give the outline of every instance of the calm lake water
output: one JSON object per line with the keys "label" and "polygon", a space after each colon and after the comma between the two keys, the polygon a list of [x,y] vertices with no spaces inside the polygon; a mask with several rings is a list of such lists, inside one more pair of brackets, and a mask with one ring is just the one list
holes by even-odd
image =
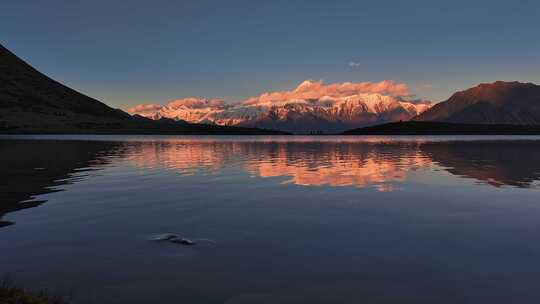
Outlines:
{"label": "calm lake water", "polygon": [[[74,303],[473,303],[540,303],[540,137],[224,137],[136,136],[1,136],[0,141],[0,273],[12,273],[22,285],[72,295]],[[175,233],[198,242],[192,247],[152,239],[161,233]]]}

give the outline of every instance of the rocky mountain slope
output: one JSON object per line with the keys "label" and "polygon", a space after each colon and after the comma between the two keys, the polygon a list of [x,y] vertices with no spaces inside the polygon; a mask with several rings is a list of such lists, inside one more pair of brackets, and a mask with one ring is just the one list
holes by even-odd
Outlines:
{"label": "rocky mountain slope", "polygon": [[267,134],[280,133],[248,128],[237,128],[183,123],[170,120],[163,120],[155,121],[140,117],[134,117],[120,110],[111,108],[105,104],[65,86],[41,73],[19,58],[0,44],[0,133],[109,133],[172,134]]}
{"label": "rocky mountain slope", "polygon": [[428,110],[415,117],[414,120],[423,121],[430,121],[479,124],[507,124],[540,125],[540,86],[531,83],[509,82],[497,81],[497,82],[486,84],[481,84],[475,87],[454,94],[447,100],[437,104]]}

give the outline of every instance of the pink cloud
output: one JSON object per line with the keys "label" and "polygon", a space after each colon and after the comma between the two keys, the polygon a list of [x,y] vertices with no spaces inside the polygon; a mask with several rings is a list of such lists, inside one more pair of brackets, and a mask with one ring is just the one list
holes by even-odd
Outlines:
{"label": "pink cloud", "polygon": [[217,107],[221,107],[225,105],[224,100],[222,99],[209,99],[193,97],[186,97],[188,98],[179,99],[170,101],[165,107],[176,109],[175,108],[185,107],[190,108],[198,108]]}
{"label": "pink cloud", "polygon": [[153,104],[140,104],[126,110],[132,115],[137,114],[144,116],[151,116],[156,113],[162,110],[173,110],[183,108],[195,109],[208,108],[220,108],[225,106],[225,103],[223,99],[209,99],[193,97],[188,97],[186,98],[173,100],[169,102],[165,105]]}
{"label": "pink cloud", "polygon": [[[270,106],[280,104],[286,104],[290,102],[312,100],[330,102],[346,97],[363,94],[379,94],[398,98],[409,99],[413,96],[410,92],[407,85],[390,80],[385,80],[378,82],[349,82],[326,84],[322,81],[305,80],[292,90],[284,91],[267,92],[260,95],[248,98],[236,104],[237,106],[248,105],[259,105],[263,104]],[[161,112],[169,112],[181,109],[201,109],[208,108],[221,110],[227,107],[223,99],[210,99],[194,97],[188,97],[169,101],[166,105],[150,104],[144,104],[138,105],[127,110],[131,114],[137,114],[145,116],[152,116],[156,113]]]}
{"label": "pink cloud", "polygon": [[127,110],[128,113],[132,114],[144,112],[153,112],[158,111],[163,107],[162,105],[154,104],[140,104],[136,106],[128,109]]}
{"label": "pink cloud", "polygon": [[319,99],[323,97],[328,97],[337,98],[350,96],[360,94],[372,94],[374,93],[396,97],[407,97],[411,96],[407,85],[402,83],[397,83],[390,80],[384,80],[380,82],[362,82],[356,83],[350,82],[326,84],[322,81],[306,80],[293,90],[289,91],[267,92],[255,97],[251,97],[242,102],[244,104],[253,104],[283,102],[297,100]]}

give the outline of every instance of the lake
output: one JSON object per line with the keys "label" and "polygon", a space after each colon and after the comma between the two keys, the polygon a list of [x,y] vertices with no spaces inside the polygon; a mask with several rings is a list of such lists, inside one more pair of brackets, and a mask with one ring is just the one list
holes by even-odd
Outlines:
{"label": "lake", "polygon": [[[74,303],[477,303],[540,303],[540,142],[540,137],[530,136],[363,137],[317,136],[236,137],[232,136],[150,136],[31,135],[0,137],[1,174],[0,191],[0,274],[10,274],[25,286],[70,295]],[[165,233],[175,233],[196,242],[192,247],[155,239]]]}

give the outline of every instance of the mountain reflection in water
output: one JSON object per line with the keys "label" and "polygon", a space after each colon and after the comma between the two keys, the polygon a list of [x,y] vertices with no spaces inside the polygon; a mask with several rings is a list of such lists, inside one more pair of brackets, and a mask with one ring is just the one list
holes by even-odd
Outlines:
{"label": "mountain reflection in water", "polygon": [[358,141],[268,142],[247,142],[221,141],[185,142],[181,141],[140,143],[131,145],[126,157],[137,166],[143,168],[152,168],[161,167],[188,174],[203,170],[217,170],[230,166],[238,165],[254,176],[265,177],[289,177],[288,183],[307,186],[355,186],[360,187],[375,186],[382,191],[392,190],[392,182],[406,180],[409,173],[420,169],[431,170],[437,166],[456,176],[475,179],[479,182],[495,186],[536,187],[536,181],[540,180],[540,154],[536,153],[540,147],[540,141],[528,140],[502,141],[398,141]]}
{"label": "mountain reflection in water", "polygon": [[[98,169],[107,164],[114,166],[125,160],[141,169],[151,169],[158,168],[176,171],[183,174],[196,174],[203,171],[214,172],[230,167],[237,167],[254,177],[284,177],[287,183],[305,186],[337,186],[374,187],[380,191],[393,191],[395,182],[405,182],[412,171],[442,169],[455,176],[473,179],[479,182],[497,187],[506,186],[529,188],[537,187],[540,177],[540,140],[455,140],[451,141],[418,139],[408,140],[393,140],[389,138],[349,138],[345,140],[314,137],[289,137],[284,140],[274,140],[270,137],[251,141],[243,139],[211,137],[201,139],[189,138],[155,138],[140,141],[131,139],[126,141],[74,140],[0,140],[0,156],[3,161],[0,166],[4,181],[0,185],[0,220],[5,213],[36,206],[44,201],[32,200],[34,196],[61,190],[61,185],[85,178],[85,171]],[[12,224],[8,221],[0,221],[0,227]]]}
{"label": "mountain reflection in water", "polygon": [[68,183],[76,182],[78,178],[84,178],[84,172],[90,170],[98,170],[99,166],[111,162],[111,157],[121,145],[120,143],[95,141],[27,140],[0,140],[0,172],[2,172],[2,182],[0,182],[0,227],[14,224],[8,221],[1,221],[5,213],[38,206],[46,201],[42,200],[34,200],[35,196],[62,190],[61,186]]}
{"label": "mountain reflection in water", "polygon": [[244,170],[254,176],[265,177],[288,177],[287,183],[308,186],[354,186],[363,187],[372,185],[382,191],[391,190],[391,182],[406,180],[408,172],[431,164],[430,160],[420,153],[419,143],[379,143],[361,142],[357,143],[329,142],[207,142],[186,144],[182,143],[175,144],[157,142],[138,145],[128,157],[135,165],[142,167],[151,167],[162,166],[185,173],[203,169],[214,170],[237,164]]}
{"label": "mountain reflection in water", "polygon": [[[174,303],[508,303],[540,303],[536,284],[540,278],[539,218],[540,142],[534,137],[218,137],[50,135],[36,136],[0,137],[0,223],[2,272],[15,274],[23,285],[42,290],[74,291],[75,303],[152,303],[161,298]],[[197,241],[193,247],[149,240],[166,232]],[[212,243],[197,242],[210,239]]]}

